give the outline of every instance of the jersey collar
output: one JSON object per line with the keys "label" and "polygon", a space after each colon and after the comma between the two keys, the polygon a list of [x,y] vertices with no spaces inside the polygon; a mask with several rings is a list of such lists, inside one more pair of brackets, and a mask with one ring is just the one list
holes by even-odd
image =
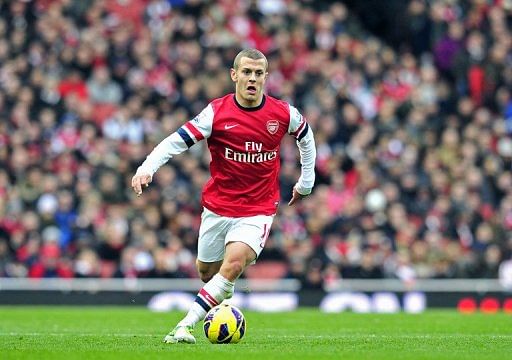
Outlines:
{"label": "jersey collar", "polygon": [[234,93],[233,95],[233,99],[235,103],[241,110],[246,111],[256,111],[262,108],[264,105],[266,101],[266,97],[264,93],[263,96],[261,103],[258,106],[254,107],[245,107],[238,103],[238,102],[236,99],[236,97]]}

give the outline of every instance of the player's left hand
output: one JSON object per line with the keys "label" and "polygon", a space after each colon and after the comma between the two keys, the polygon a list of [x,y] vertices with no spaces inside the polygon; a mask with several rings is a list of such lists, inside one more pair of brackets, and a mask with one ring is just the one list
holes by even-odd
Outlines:
{"label": "player's left hand", "polygon": [[293,188],[292,197],[290,201],[289,200],[288,206],[290,206],[297,202],[300,199],[308,195],[303,195],[298,192],[295,187]]}

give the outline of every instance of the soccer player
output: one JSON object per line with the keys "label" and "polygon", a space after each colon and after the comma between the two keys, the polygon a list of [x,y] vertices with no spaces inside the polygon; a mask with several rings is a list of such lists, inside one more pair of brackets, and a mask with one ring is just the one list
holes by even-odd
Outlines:
{"label": "soccer player", "polygon": [[153,174],[173,156],[180,154],[201,140],[206,139],[211,156],[210,170],[211,178],[204,187],[202,194],[203,211],[199,230],[197,267],[200,278],[205,283],[187,314],[163,340],[167,343],[196,343],[192,333],[195,326],[210,309],[233,295],[235,281],[243,272],[245,268],[256,260],[263,249],[277,210],[279,199],[280,142],[287,133],[294,137],[298,146],[301,160],[301,175],[295,185],[288,205],[292,205],[302,197],[310,194],[315,180],[314,170],[316,151],[312,132],[306,121],[296,108],[287,103],[264,94],[268,63],[264,54],[255,49],[245,49],[236,56],[230,73],[236,92],[214,100],[193,119],[186,123],[156,146],[137,170],[132,179],[132,188],[138,196],[151,183]]}

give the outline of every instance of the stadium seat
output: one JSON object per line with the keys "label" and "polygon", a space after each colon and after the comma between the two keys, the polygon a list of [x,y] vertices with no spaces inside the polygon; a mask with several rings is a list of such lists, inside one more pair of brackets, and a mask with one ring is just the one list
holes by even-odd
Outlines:
{"label": "stadium seat", "polygon": [[113,277],[117,267],[115,262],[111,261],[101,261],[100,268],[100,277],[103,278],[109,278]]}
{"label": "stadium seat", "polygon": [[262,261],[250,266],[246,269],[245,274],[246,278],[251,279],[276,279],[283,278],[286,274],[288,270],[288,267],[286,263],[279,261]]}

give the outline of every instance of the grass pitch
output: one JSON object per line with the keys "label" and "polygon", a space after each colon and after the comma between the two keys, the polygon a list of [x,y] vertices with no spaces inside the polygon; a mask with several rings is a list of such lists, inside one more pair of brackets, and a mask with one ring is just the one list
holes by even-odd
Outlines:
{"label": "grass pitch", "polygon": [[351,313],[325,314],[315,309],[302,309],[296,312],[267,314],[244,311],[247,321],[247,332],[240,344],[212,345],[205,338],[199,325],[195,333],[198,343],[194,345],[180,344],[176,345],[162,344],[162,337],[182,317],[182,313],[153,313],[144,308],[128,307],[19,307],[5,306],[0,308],[0,359],[206,359],[238,359],[249,360],[292,359],[296,360],[309,359],[509,359],[512,349],[512,316],[504,314],[486,315],[482,314],[462,315],[452,311],[432,311],[421,314],[355,314]]}

